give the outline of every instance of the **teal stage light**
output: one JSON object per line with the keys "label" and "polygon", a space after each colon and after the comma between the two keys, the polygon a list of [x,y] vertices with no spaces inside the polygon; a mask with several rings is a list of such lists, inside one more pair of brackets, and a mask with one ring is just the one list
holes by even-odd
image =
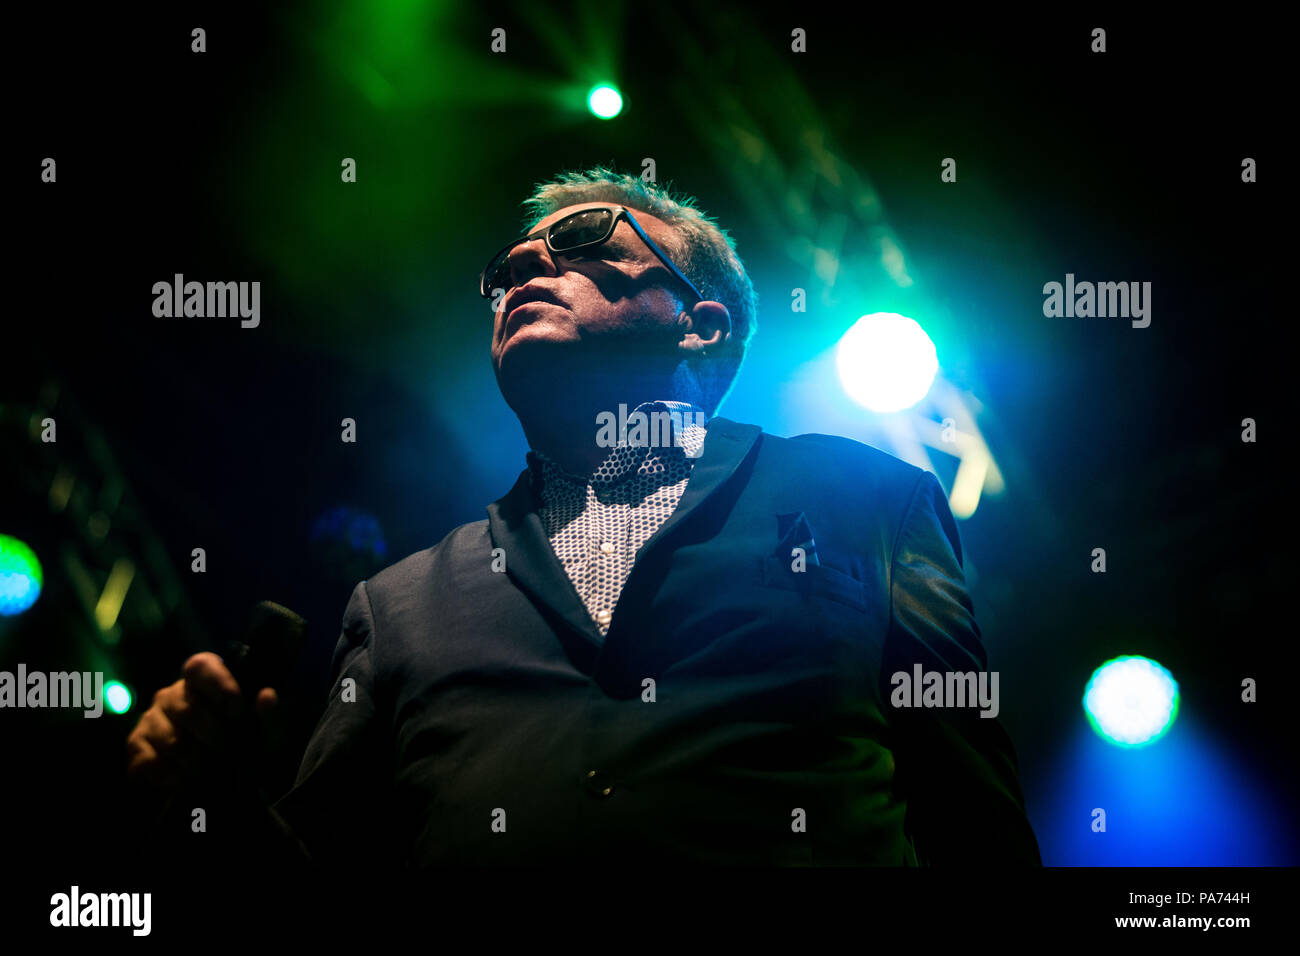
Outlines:
{"label": "teal stage light", "polygon": [[114,680],[105,684],[103,693],[109,710],[116,714],[121,714],[130,709],[133,701],[132,694],[126,686],[118,681]]}
{"label": "teal stage light", "polygon": [[923,399],[930,390],[939,367],[936,349],[928,335],[914,319],[894,313],[876,313],[862,317],[842,336],[836,351],[836,365],[842,385],[851,398],[872,411],[886,413],[907,409]]}
{"label": "teal stage light", "polygon": [[40,563],[35,554],[25,543],[11,536],[0,534],[0,615],[13,616],[26,610],[38,599],[43,583],[43,575]]}
{"label": "teal stage light", "polygon": [[1169,671],[1154,661],[1140,656],[1124,656],[1105,663],[1094,672],[1086,687],[1083,701],[1084,709],[1094,730],[1107,741],[1122,747],[1142,747],[1154,743],[1167,733],[1176,718],[1180,699],[1179,688]]}

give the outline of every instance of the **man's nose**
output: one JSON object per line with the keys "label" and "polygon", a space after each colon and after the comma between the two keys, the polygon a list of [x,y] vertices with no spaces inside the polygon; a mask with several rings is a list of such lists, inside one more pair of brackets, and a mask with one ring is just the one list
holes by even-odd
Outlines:
{"label": "man's nose", "polygon": [[553,276],[558,273],[544,238],[540,238],[521,243],[512,250],[508,257],[512,286],[517,287],[524,284],[532,278],[544,275]]}

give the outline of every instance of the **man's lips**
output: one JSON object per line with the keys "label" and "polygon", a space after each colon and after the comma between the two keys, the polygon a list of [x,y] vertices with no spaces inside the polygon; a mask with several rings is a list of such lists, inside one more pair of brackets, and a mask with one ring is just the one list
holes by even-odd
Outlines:
{"label": "man's lips", "polygon": [[507,316],[505,334],[507,338],[524,325],[528,324],[532,320],[523,310],[537,306],[556,307],[555,303],[538,300],[534,300],[517,305]]}
{"label": "man's lips", "polygon": [[508,315],[517,307],[526,303],[539,301],[559,305],[563,305],[556,295],[540,284],[529,283],[510,292],[505,298],[503,305]]}

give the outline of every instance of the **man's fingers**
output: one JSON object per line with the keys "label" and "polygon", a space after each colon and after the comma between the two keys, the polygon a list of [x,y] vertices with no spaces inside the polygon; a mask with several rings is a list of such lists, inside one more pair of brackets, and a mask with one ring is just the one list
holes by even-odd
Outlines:
{"label": "man's fingers", "polygon": [[133,734],[127,741],[128,763],[127,772],[130,779],[142,782],[155,787],[170,789],[179,786],[180,780],[178,772],[160,755],[147,738],[142,735]]}
{"label": "man's fingers", "polygon": [[[152,706],[144,713],[126,741],[128,777],[165,789],[228,776],[229,760],[241,761],[246,744],[241,721],[244,705],[237,682],[216,653],[195,654],[184,663],[180,680],[156,692]],[[257,697],[256,711],[264,728],[271,732],[277,724],[278,698],[274,689],[264,687]]]}
{"label": "man's fingers", "polygon": [[205,652],[194,655],[187,660],[182,670],[187,695],[192,700],[197,697],[207,701],[216,707],[223,716],[232,719],[238,715],[240,708],[240,689],[234,678],[218,656],[210,652]]}
{"label": "man's fingers", "polygon": [[275,690],[269,687],[265,687],[259,691],[256,702],[256,709],[259,717],[268,718],[278,712],[278,696]]}
{"label": "man's fingers", "polygon": [[213,749],[221,749],[228,741],[230,733],[229,721],[222,712],[215,711],[213,703],[201,697],[192,703],[188,698],[177,695],[159,702],[159,706],[177,730],[178,734],[190,737]]}
{"label": "man's fingers", "polygon": [[129,775],[133,777],[141,775],[148,765],[158,762],[157,752],[144,735],[136,730],[127,738],[126,745],[128,760],[127,770]]}
{"label": "man's fingers", "polygon": [[161,756],[175,748],[180,741],[175,725],[160,706],[154,706],[145,711],[140,720],[134,733],[144,738],[155,752]]}
{"label": "man's fingers", "polygon": [[183,727],[173,722],[161,706],[154,706],[145,712],[127,741],[129,758],[128,771],[136,764],[156,764],[173,773],[184,775],[198,772],[203,766],[203,754],[199,753],[195,745],[197,739]]}
{"label": "man's fingers", "polygon": [[283,717],[277,692],[272,688],[266,687],[261,689],[257,697],[255,707],[260,728],[264,736],[264,742],[274,747],[279,745],[285,722]]}

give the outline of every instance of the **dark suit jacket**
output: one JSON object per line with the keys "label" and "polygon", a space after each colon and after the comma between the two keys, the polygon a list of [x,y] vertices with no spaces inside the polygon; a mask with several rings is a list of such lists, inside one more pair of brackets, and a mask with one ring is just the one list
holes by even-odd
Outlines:
{"label": "dark suit jacket", "polygon": [[[640,551],[603,640],[543,533],[526,470],[508,494],[488,507],[488,519],[457,528],[436,546],[408,557],[357,586],[346,609],[329,702],[303,758],[296,785],[273,809],[316,861],[350,863],[370,854],[396,865],[623,863],[786,864],[1041,863],[1019,786],[1013,747],[997,721],[966,712],[892,709],[890,675],[898,670],[981,671],[987,663],[962,573],[960,536],[936,476],[861,443],[821,434],[785,439],[724,418],[714,418],[678,509]],[[809,554],[805,572],[791,571],[795,546]],[[355,701],[344,701],[344,680],[355,681]]]}

